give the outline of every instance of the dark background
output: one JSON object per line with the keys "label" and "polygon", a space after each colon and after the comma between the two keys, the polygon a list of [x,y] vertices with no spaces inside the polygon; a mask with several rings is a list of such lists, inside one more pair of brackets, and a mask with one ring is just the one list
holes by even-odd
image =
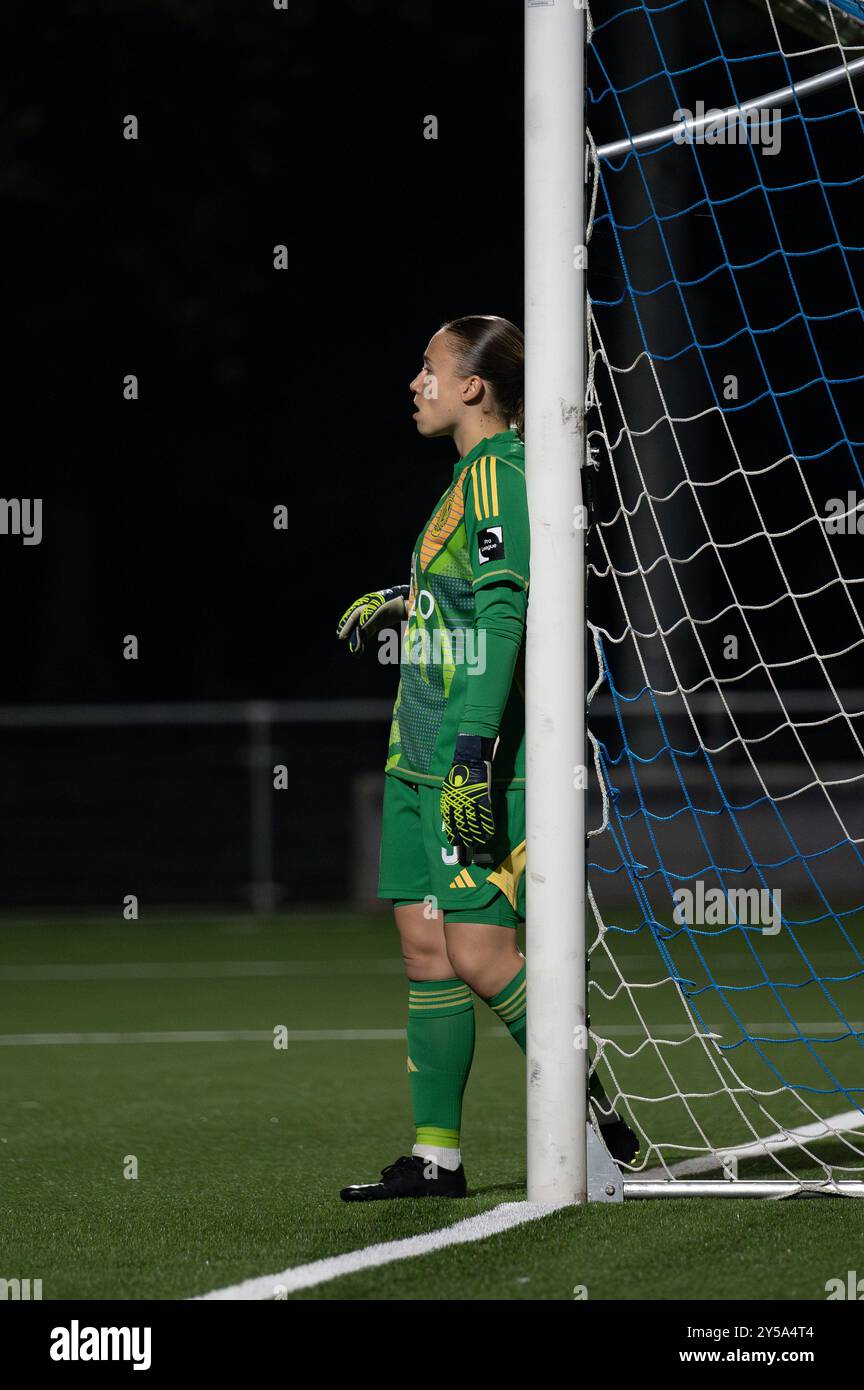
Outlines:
{"label": "dark background", "polygon": [[[260,3],[87,0],[39,11],[19,0],[1,16],[5,96],[0,124],[0,212],[6,332],[4,497],[43,497],[43,543],[0,537],[0,585],[5,596],[0,644],[0,868],[3,906],[113,906],[128,891],[147,901],[249,904],[256,828],[251,806],[279,763],[289,767],[289,791],[269,794],[276,879],[264,904],[346,898],[356,858],[356,777],[381,775],[397,671],[349,656],[335,641],[336,619],[364,590],[407,580],[415,535],[452,474],[453,445],[417,439],[409,388],[429,338],[446,318],[479,310],[522,320],[522,12],[520,6],[292,0],[286,13]],[[384,714],[349,722],[271,725],[254,741],[249,724],[67,724],[44,728],[41,705],[112,704],[116,717],[139,702],[350,699],[376,697]],[[273,531],[273,506],[289,507],[289,532]],[[123,377],[138,375],[140,400],[123,401]],[[273,246],[288,245],[289,270],[273,270]],[[123,637],[138,635],[139,660],[123,660]],[[139,140],[123,139],[124,115],[140,120]],[[424,140],[424,117],[438,117],[439,140]]]}
{"label": "dark background", "polygon": [[[408,388],[428,339],[444,318],[479,310],[522,320],[521,11],[520,6],[292,0],[287,14],[261,3],[82,3],[48,13],[19,2],[5,8],[6,106],[2,126],[3,289],[14,305],[7,324],[6,416],[14,438],[4,471],[4,494],[44,497],[44,540],[39,548],[4,539],[0,552],[6,596],[3,633],[3,702],[273,697],[390,691],[393,680],[372,661],[349,666],[332,638],[336,619],[357,591],[405,580],[416,531],[450,476],[453,446],[416,439]],[[290,533],[273,532],[272,507],[289,506]],[[121,637],[139,635],[140,660],[122,660]],[[432,112],[441,122],[438,142],[423,139],[423,119]],[[124,141],[122,121],[131,112],[140,120],[140,139]],[[123,376],[139,376],[140,400],[122,400]],[[276,243],[288,246],[289,270],[271,268]]]}
{"label": "dark background", "polygon": [[[246,902],[251,844],[249,730],[223,725],[17,727],[10,708],[65,704],[375,698],[385,711],[397,685],[394,668],[351,658],[334,641],[337,616],[364,589],[405,581],[416,533],[452,474],[453,445],[416,437],[409,388],[429,337],[447,317],[494,312],[523,325],[522,6],[515,3],[346,0],[330,5],[294,0],[283,14],[265,2],[84,0],[45,11],[11,0],[0,19],[4,71],[0,142],[0,215],[6,336],[3,495],[44,498],[41,546],[1,535],[0,860],[4,904],[98,905],[135,889],[160,901]],[[824,53],[788,64],[775,57],[723,70],[702,0],[657,11],[654,41],[626,0],[599,0],[589,70],[589,120],[597,143],[670,121],[676,101],[658,66],[674,70],[679,101],[724,105],[826,67]],[[272,801],[279,902],[345,898],[356,853],[356,776],[381,774],[387,740],[387,713],[362,720],[269,729],[260,767],[285,762],[291,789]],[[717,200],[740,188],[745,151],[672,151],[651,162],[649,204],[635,166],[607,174],[597,207],[625,223],[702,198],[699,160]],[[592,240],[588,287],[598,301],[657,280],[657,245],[649,235],[617,245],[607,218]],[[787,200],[775,230],[764,214],[729,214],[732,257],[758,257],[773,240],[807,249],[825,239],[811,190]],[[798,123],[765,177],[792,183],[806,176],[814,145],[824,178],[844,177],[849,156],[838,126]],[[772,47],[763,6],[714,5],[724,51],[736,57]],[[694,279],[717,261],[710,220],[698,208],[672,247],[676,275]],[[689,292],[696,332],[708,339],[733,331],[728,283],[720,276]],[[860,318],[826,326],[818,348],[827,374],[854,376],[861,368]],[[805,453],[827,445],[825,401],[784,396],[782,423]],[[795,263],[809,309],[850,307],[849,286],[816,261]],[[812,369],[793,330],[773,338],[767,358],[771,389],[786,390]],[[778,411],[738,417],[739,446],[749,465],[778,454]],[[674,352],[680,325],[662,295],[638,301],[651,350]],[[779,321],[789,298],[764,271],[745,280],[752,322]],[[717,355],[716,376],[739,370],[744,396],[762,389],[746,343]],[[639,341],[632,318],[608,309],[605,324],[616,361],[628,361]],[[682,413],[695,404],[708,376],[668,370],[666,384]],[[662,491],[675,461],[659,435],[644,446],[644,465]],[[727,456],[707,428],[690,447],[706,477]],[[860,382],[840,389],[850,438],[863,438]],[[859,483],[859,464],[844,454],[826,482],[828,496]],[[840,205],[842,237],[857,241],[855,187]],[[594,618],[615,627],[616,602],[594,586]],[[639,386],[627,409],[653,419],[651,391]],[[850,104],[838,90],[808,107],[814,116]],[[607,473],[598,482],[600,516],[616,509]],[[123,401],[123,377],[138,375],[140,400]],[[288,245],[289,270],[272,269],[273,245]],[[123,660],[123,637],[138,635],[139,660]],[[289,532],[272,529],[277,504],[289,507]],[[123,139],[125,115],[139,117],[139,140]],[[669,531],[685,547],[690,521],[682,516]],[[816,42],[781,28],[787,49]],[[438,117],[439,139],[424,140],[425,116]],[[757,583],[766,565],[747,558]],[[616,560],[632,563],[627,537]],[[818,619],[829,641],[831,611]]]}

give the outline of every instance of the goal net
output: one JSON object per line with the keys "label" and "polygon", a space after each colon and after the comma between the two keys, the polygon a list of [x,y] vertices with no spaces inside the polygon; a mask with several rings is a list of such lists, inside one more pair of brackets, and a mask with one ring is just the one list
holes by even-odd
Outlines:
{"label": "goal net", "polygon": [[633,1182],[705,1179],[818,1183],[825,1192],[864,1176],[864,222],[864,2],[843,0],[593,0],[587,62],[589,147],[587,556],[589,788],[589,998],[592,1067],[642,1142]]}

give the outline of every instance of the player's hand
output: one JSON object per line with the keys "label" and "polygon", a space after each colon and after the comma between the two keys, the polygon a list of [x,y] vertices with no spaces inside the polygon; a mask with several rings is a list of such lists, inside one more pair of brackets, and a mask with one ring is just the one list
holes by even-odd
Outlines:
{"label": "player's hand", "polygon": [[372,637],[383,627],[399,625],[407,616],[408,585],[399,585],[394,587],[366,593],[352,603],[342,616],[337,627],[337,639],[348,642],[348,649],[354,654],[361,653],[367,639]]}
{"label": "player's hand", "polygon": [[495,739],[478,736],[461,734],[457,738],[453,764],[443,782],[441,796],[442,827],[450,843],[464,845],[470,848],[481,848],[493,837],[495,828],[491,800],[491,762]]}

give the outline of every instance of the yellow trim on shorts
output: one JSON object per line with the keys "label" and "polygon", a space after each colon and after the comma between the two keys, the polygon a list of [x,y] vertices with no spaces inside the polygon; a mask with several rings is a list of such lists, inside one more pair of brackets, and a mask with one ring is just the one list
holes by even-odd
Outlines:
{"label": "yellow trim on shorts", "polygon": [[518,844],[494,871],[487,876],[487,881],[495,884],[504,894],[510,902],[514,910],[518,911],[517,897],[519,882],[525,871],[526,857],[526,840]]}

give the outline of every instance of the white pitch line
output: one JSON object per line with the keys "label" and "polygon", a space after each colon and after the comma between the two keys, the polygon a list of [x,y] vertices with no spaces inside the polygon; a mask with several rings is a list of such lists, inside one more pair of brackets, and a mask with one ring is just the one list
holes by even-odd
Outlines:
{"label": "white pitch line", "polygon": [[[0,1046],[78,1045],[101,1044],[200,1043],[247,1041],[252,1042],[274,1042],[274,1032],[258,1030],[189,1030],[116,1033],[40,1033],[9,1035],[0,1035]],[[285,1037],[288,1042],[306,1042],[333,1041],[340,1042],[392,1040],[404,1040],[407,1035],[406,1029],[286,1030]]]}
{"label": "white pitch line", "polygon": [[[163,1031],[34,1033],[0,1035],[0,1047],[55,1045],[60,1046],[180,1043],[255,1042],[274,1041],[273,1030],[233,1030],[167,1030]],[[289,1043],[321,1042],[396,1041],[407,1039],[406,1028],[383,1029],[321,1029],[287,1030],[284,1036]],[[843,1025],[811,1021],[799,1025],[802,1034],[813,1037],[845,1031]],[[603,1030],[602,1037],[643,1036],[644,1030],[635,1025],[611,1026]],[[758,1022],[749,1026],[755,1034],[793,1032],[793,1028]],[[502,1038],[510,1036],[507,1028],[499,1025],[483,1030],[483,1037]],[[694,1032],[691,1025],[668,1025],[665,1032],[689,1037]],[[864,1031],[864,1023],[852,1023],[853,1031]]]}
{"label": "white pitch line", "polygon": [[523,1202],[506,1203],[437,1231],[365,1247],[342,1255],[326,1258],[284,1270],[280,1273],[258,1277],[195,1297],[194,1301],[250,1301],[271,1300],[360,1271],[423,1255],[452,1246],[483,1240],[523,1224],[553,1214],[557,1206]]}
{"label": "white pitch line", "polygon": [[65,981],[84,982],[126,980],[199,979],[253,977],[286,977],[378,975],[403,974],[404,966],[400,959],[371,959],[330,961],[325,960],[164,962],[119,962],[84,964],[41,964],[0,967],[0,982],[45,981]]}
{"label": "white pitch line", "polygon": [[[49,963],[0,966],[0,983],[43,981],[91,982],[125,980],[297,977],[377,975],[401,975],[405,971],[401,959],[389,957],[334,960],[321,959],[299,960],[158,961],[150,962]],[[737,958],[729,957],[727,963],[734,964]],[[794,958],[793,953],[787,952],[785,957]]]}

